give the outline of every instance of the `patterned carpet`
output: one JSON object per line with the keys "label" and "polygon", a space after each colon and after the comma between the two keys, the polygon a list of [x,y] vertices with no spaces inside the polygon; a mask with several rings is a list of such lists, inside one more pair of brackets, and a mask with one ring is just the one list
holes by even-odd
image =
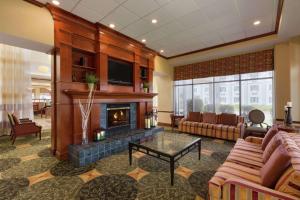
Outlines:
{"label": "patterned carpet", "polygon": [[133,153],[133,164],[129,167],[128,160],[128,155],[127,151],[119,153],[101,160],[94,164],[85,167],[75,168],[67,161],[59,161],[50,155],[50,131],[44,131],[42,137],[41,141],[32,136],[17,139],[14,146],[11,145],[8,137],[0,137],[0,199],[35,199],[39,200],[82,199],[123,200],[163,200],[168,199],[193,200],[206,199],[207,195],[207,182],[221,163],[226,159],[226,157],[233,146],[232,142],[207,138],[202,138],[202,154],[200,162],[196,150],[186,155],[176,163],[174,186],[170,186],[170,176],[168,163],[161,161],[138,152]]}

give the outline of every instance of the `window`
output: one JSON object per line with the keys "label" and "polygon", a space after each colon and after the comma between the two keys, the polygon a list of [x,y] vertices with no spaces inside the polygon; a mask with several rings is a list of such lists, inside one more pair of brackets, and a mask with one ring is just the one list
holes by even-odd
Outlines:
{"label": "window", "polygon": [[266,114],[265,122],[271,124],[273,116],[273,71],[269,71],[267,72],[261,72],[237,75],[236,75],[202,78],[190,80],[178,81],[174,81],[174,98],[175,112],[178,114],[182,114],[186,115],[189,111],[212,112],[220,113],[222,112],[239,114],[247,117],[248,113],[253,109],[260,109]]}
{"label": "window", "polygon": [[257,85],[250,85],[250,91],[255,91],[256,93],[259,89],[259,86]]}
{"label": "window", "polygon": [[[239,101],[237,102],[236,103],[234,99],[237,93],[234,91],[235,87],[239,87],[239,82],[237,81],[231,81],[229,82],[223,82],[215,83],[215,111],[218,113],[234,113],[239,114]],[[225,89],[225,90],[223,89],[224,87]]]}
{"label": "window", "polygon": [[187,115],[187,113],[193,110],[192,95],[192,85],[186,85],[182,86],[176,86],[175,89],[174,93],[176,101],[175,102],[175,109],[177,114],[183,115]]}
{"label": "window", "polygon": [[257,104],[258,102],[258,97],[250,97],[250,103],[253,104]]}
{"label": "window", "polygon": [[193,97],[193,110],[197,112],[213,112],[213,107],[212,109],[213,101],[213,84],[199,84],[193,86],[194,90]]}
{"label": "window", "polygon": [[[258,109],[263,111],[265,115],[265,122],[270,124],[272,123],[273,109],[273,81],[272,77],[270,77],[269,73],[264,73],[265,75],[269,75],[265,78],[261,78],[263,77],[257,73],[256,77],[261,77],[254,80],[250,80],[247,76],[244,76],[245,80],[241,80],[241,86],[242,90],[241,99],[242,99],[241,104],[242,104],[241,109],[241,114],[245,117],[247,117],[249,112],[254,109]],[[256,89],[255,94],[251,89]]]}

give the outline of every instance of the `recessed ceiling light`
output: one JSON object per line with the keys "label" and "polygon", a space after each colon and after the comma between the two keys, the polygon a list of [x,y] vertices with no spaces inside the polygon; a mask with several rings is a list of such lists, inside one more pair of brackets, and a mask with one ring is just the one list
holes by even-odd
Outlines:
{"label": "recessed ceiling light", "polygon": [[157,23],[157,19],[152,19],[152,23],[155,24]]}
{"label": "recessed ceiling light", "polygon": [[257,26],[258,25],[262,22],[258,20],[254,22],[253,25]]}
{"label": "recessed ceiling light", "polygon": [[49,72],[49,68],[46,66],[41,65],[43,66],[38,66],[38,71],[44,73],[45,73]]}
{"label": "recessed ceiling light", "polygon": [[128,44],[133,47],[135,45],[132,44]]}
{"label": "recessed ceiling light", "polygon": [[109,24],[110,29],[111,28],[115,28],[115,25],[113,24]]}
{"label": "recessed ceiling light", "polygon": [[146,39],[142,39],[142,42],[145,43],[146,43]]}
{"label": "recessed ceiling light", "polygon": [[58,0],[52,0],[52,3],[57,6],[61,4],[60,3]]}
{"label": "recessed ceiling light", "polygon": [[164,51],[165,50],[160,50],[160,53],[163,53]]}

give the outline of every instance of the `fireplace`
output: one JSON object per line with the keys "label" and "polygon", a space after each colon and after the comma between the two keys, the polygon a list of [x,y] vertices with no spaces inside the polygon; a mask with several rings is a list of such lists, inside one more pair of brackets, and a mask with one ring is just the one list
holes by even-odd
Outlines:
{"label": "fireplace", "polygon": [[107,127],[108,129],[126,127],[130,127],[130,104],[108,104],[107,107],[106,112],[107,110]]}

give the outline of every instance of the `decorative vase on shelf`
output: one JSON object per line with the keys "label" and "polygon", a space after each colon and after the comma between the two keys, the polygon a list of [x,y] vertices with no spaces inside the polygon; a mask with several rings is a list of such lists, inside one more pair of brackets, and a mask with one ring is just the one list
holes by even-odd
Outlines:
{"label": "decorative vase on shelf", "polygon": [[89,91],[88,97],[86,101],[87,101],[86,103],[82,104],[80,98],[79,101],[79,105],[81,113],[82,121],[82,144],[88,144],[88,124],[89,118],[91,111],[94,98],[94,86],[97,82],[98,81],[97,77],[93,74],[86,74],[86,75],[85,79],[88,85]]}
{"label": "decorative vase on shelf", "polygon": [[292,126],[293,122],[292,115],[292,102],[287,102],[287,105],[285,107],[285,125],[288,126]]}
{"label": "decorative vase on shelf", "polygon": [[88,85],[89,91],[93,91],[95,86],[95,84],[93,83],[88,83]]}
{"label": "decorative vase on shelf", "polygon": [[83,130],[82,135],[82,142],[83,146],[84,144],[88,144],[88,138],[87,134],[88,136],[87,132],[87,128],[83,128],[82,132]]}

